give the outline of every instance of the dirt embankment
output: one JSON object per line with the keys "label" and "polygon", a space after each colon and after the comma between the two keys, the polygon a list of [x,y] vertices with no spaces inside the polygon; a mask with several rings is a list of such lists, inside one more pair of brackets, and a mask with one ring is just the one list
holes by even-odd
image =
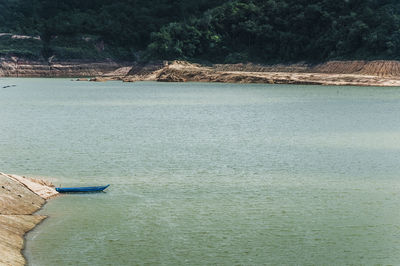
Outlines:
{"label": "dirt embankment", "polygon": [[131,71],[120,79],[124,81],[153,80],[163,82],[211,82],[234,83],[258,83],[281,84],[328,85],[382,86],[400,86],[400,61],[333,61],[317,65],[309,65],[302,63],[291,65],[276,65],[266,66],[251,64],[232,64],[205,66],[190,63],[182,61],[174,61],[172,62],[165,62],[163,66],[157,65],[152,72],[145,71],[139,75],[140,71]]}
{"label": "dirt embankment", "polygon": [[[0,58],[0,77],[88,77],[101,76],[114,71],[128,64],[125,63],[107,62],[81,62],[77,61],[73,62],[55,62],[33,61],[20,59],[20,58],[13,57],[11,58]],[[123,73],[116,73],[116,75],[120,75]]]}
{"label": "dirt embankment", "polygon": [[400,77],[400,61],[380,60],[374,61],[330,61],[315,65],[300,63],[288,65],[283,65],[281,64],[266,66],[248,63],[249,64],[217,64],[212,67],[217,71],[236,72],[236,71],[245,72],[275,72],[298,73],[313,73],[336,74],[355,74],[376,76],[383,77]]}
{"label": "dirt embankment", "polygon": [[105,75],[92,79],[92,81],[121,80],[125,82],[143,81],[147,80],[165,82],[211,82],[234,83],[258,83],[281,84],[324,85],[343,85],[366,86],[400,86],[400,61],[332,61],[321,64],[313,65],[302,63],[287,65],[272,65],[268,66],[252,64],[218,64],[209,66],[205,66],[182,61],[174,61],[161,63],[144,65],[136,65],[123,68],[125,75],[115,75],[123,70],[114,72],[109,76]]}
{"label": "dirt embankment", "polygon": [[32,229],[46,217],[41,215],[32,215],[43,206],[46,200],[59,194],[46,181],[31,179],[15,175],[9,175],[0,173],[0,265],[25,265],[25,260],[21,252],[24,246],[24,234]]}
{"label": "dirt embankment", "polygon": [[376,60],[378,61],[332,61],[312,67],[311,70],[316,73],[323,73],[346,74],[352,74],[369,75],[383,77],[400,77],[400,61]]}
{"label": "dirt embankment", "polygon": [[143,81],[178,82],[212,82],[235,83],[259,83],[284,84],[344,85],[371,86],[400,86],[400,61],[332,61],[315,65],[300,63],[287,65],[281,64],[274,65],[244,64],[218,64],[207,66],[182,61],[160,62],[146,64],[134,63],[98,62],[49,62],[25,61],[14,57],[9,58],[0,58],[0,77],[76,77],[83,81],[87,81],[87,77],[92,77],[91,81],[121,80],[126,82]]}

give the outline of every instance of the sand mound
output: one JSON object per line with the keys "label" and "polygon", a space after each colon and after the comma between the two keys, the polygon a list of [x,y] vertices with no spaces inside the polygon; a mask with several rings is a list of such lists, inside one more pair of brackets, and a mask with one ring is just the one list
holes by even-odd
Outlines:
{"label": "sand mound", "polygon": [[130,76],[131,75],[137,75],[141,76],[148,75],[164,67],[164,64],[161,62],[155,62],[157,63],[141,64],[137,64],[133,65],[129,71],[126,75]]}

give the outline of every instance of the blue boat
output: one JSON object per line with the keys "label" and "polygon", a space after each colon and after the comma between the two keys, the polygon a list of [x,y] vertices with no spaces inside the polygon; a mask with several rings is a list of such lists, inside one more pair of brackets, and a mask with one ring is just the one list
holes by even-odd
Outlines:
{"label": "blue boat", "polygon": [[78,192],[100,192],[104,190],[105,189],[111,185],[107,185],[105,186],[100,186],[82,187],[68,187],[60,188],[62,187],[56,188],[55,188],[57,192],[61,193]]}

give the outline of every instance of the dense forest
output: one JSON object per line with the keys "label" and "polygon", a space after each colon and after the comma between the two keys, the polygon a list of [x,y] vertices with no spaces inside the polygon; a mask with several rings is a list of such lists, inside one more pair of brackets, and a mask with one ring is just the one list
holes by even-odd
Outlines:
{"label": "dense forest", "polygon": [[1,0],[0,5],[0,54],[21,56],[30,58],[81,59],[102,60],[110,58],[116,60],[141,60],[184,59],[207,62],[225,62],[229,63],[250,61],[271,63],[304,61],[315,62],[333,59],[400,59],[400,2],[396,0],[202,0],[181,0],[177,1],[161,0],[84,0]]}

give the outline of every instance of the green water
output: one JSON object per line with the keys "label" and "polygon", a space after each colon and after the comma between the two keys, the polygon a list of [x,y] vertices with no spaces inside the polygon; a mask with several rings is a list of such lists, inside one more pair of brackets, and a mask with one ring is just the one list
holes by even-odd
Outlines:
{"label": "green water", "polygon": [[49,215],[48,219],[29,234],[25,253],[31,265],[232,265],[287,264],[291,265],[400,264],[400,88],[385,88],[171,83],[140,82],[136,83],[107,82],[103,83],[72,82],[66,79],[0,79],[0,86],[14,84],[18,86],[0,89],[0,172],[46,177],[57,185],[70,186],[78,185],[111,184],[106,193],[63,196],[49,202],[39,213]]}

